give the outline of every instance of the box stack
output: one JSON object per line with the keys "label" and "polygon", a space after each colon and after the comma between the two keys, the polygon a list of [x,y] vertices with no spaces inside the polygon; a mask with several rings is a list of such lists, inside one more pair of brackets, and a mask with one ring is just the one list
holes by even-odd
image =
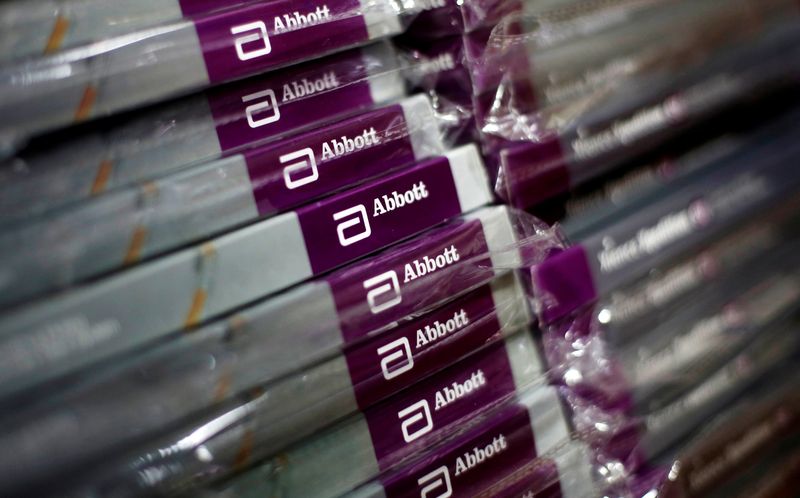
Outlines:
{"label": "box stack", "polygon": [[795,95],[800,74],[800,8],[794,0],[146,0],[5,0],[0,6],[0,261],[0,492],[3,496],[134,497],[626,497],[776,496],[793,486],[800,454],[797,386],[800,238],[800,102]]}

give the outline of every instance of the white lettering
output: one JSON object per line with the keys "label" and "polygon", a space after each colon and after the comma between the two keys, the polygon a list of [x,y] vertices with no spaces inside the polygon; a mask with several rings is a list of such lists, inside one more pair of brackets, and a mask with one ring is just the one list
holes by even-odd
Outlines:
{"label": "white lettering", "polygon": [[465,310],[462,309],[454,314],[454,316],[443,323],[437,320],[430,324],[426,324],[425,327],[417,330],[416,350],[438,340],[453,332],[462,328],[469,324],[469,319]]}
{"label": "white lettering", "polygon": [[324,22],[330,19],[330,10],[327,5],[320,5],[315,10],[305,13],[301,13],[297,11],[281,16],[276,16],[274,19],[274,33],[280,33],[294,30]]}
{"label": "white lettering", "polygon": [[453,382],[451,386],[446,386],[440,390],[435,395],[435,412],[485,386],[487,382],[483,372],[479,369],[463,382]]}
{"label": "white lettering", "polygon": [[381,140],[373,126],[370,128],[362,131],[362,133],[354,137],[342,136],[340,140],[334,139],[328,142],[323,143],[321,156],[323,160],[329,159],[342,156],[368,148],[381,143]]}
{"label": "white lettering", "polygon": [[390,194],[374,199],[374,203],[373,216],[376,217],[403,207],[409,204],[420,201],[428,197],[429,193],[423,181],[419,182],[406,192],[399,193],[395,190]]}
{"label": "white lettering", "polygon": [[423,276],[444,268],[460,260],[460,256],[456,247],[452,244],[449,248],[445,248],[443,252],[432,257],[426,255],[421,259],[415,260],[405,265],[404,276],[404,284]]}
{"label": "white lettering", "polygon": [[505,435],[501,434],[494,438],[492,442],[484,447],[476,447],[472,450],[457,458],[455,468],[455,476],[458,476],[474,468],[507,449],[508,445]]}

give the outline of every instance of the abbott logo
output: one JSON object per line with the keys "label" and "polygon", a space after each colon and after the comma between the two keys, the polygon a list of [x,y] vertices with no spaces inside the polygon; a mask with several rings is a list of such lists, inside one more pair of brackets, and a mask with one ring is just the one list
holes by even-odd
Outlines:
{"label": "abbott logo", "polygon": [[381,367],[385,380],[391,380],[414,368],[414,363],[408,339],[403,337],[377,349],[377,353],[381,358]]}
{"label": "abbott logo", "polygon": [[367,302],[372,314],[377,314],[395,306],[403,301],[400,291],[399,280],[395,271],[391,270],[384,273],[364,281],[363,285],[367,291]]}
{"label": "abbott logo", "polygon": [[[346,219],[337,226],[337,232],[340,244],[345,247],[367,238],[371,236],[371,227],[370,227],[366,209],[364,205],[358,205],[336,213],[333,216],[334,221]],[[355,234],[347,235],[344,231],[359,225],[363,225],[363,229]],[[352,215],[358,215],[355,217]]]}
{"label": "abbott logo", "polygon": [[448,469],[446,466],[442,466],[418,479],[418,486],[422,487],[420,494],[420,498],[447,498],[452,496],[453,492]]}
{"label": "abbott logo", "polygon": [[[272,123],[277,122],[280,118],[280,113],[275,93],[272,89],[268,89],[248,95],[242,97],[242,102],[247,103],[258,100],[260,101],[246,107],[245,112],[248,123],[251,128],[257,128]],[[257,114],[266,114],[258,118],[256,116]]]}
{"label": "abbott logo", "polygon": [[312,148],[306,148],[301,150],[280,156],[279,160],[281,164],[291,163],[286,165],[283,171],[284,180],[287,188],[291,190],[316,181],[319,177],[318,170],[314,154]]}
{"label": "abbott logo", "polygon": [[[401,429],[405,443],[410,443],[430,432],[433,428],[433,423],[429,406],[427,400],[422,400],[398,412],[398,417],[401,421]],[[413,426],[417,426],[416,430]]]}
{"label": "abbott logo", "polygon": [[[271,52],[271,47],[265,23],[260,21],[253,22],[233,27],[230,30],[233,35],[246,34],[234,39],[235,47],[239,61],[245,61],[266,55]],[[252,45],[248,51],[244,45]]]}

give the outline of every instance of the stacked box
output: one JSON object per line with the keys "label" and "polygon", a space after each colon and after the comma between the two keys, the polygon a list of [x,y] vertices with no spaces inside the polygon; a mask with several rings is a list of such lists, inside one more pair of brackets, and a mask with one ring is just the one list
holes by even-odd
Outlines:
{"label": "stacked box", "polygon": [[0,5],[0,409],[0,496],[427,498],[463,497],[634,498],[781,495],[796,481],[800,302],[800,101],[798,97],[800,6],[793,0],[149,0],[7,0]]}

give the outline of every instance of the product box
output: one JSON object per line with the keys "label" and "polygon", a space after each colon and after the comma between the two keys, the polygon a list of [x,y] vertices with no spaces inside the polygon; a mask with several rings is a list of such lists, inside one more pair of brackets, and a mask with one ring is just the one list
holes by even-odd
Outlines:
{"label": "product box", "polygon": [[465,146],[398,172],[303,207],[229,233],[201,244],[50,297],[5,315],[0,324],[0,351],[10,360],[4,363],[5,371],[0,377],[4,386],[53,378],[89,361],[85,352],[91,348],[99,358],[125,351],[182,328],[193,328],[201,322],[386,247],[490,202],[492,198],[478,151],[472,146]]}
{"label": "product box", "polygon": [[393,105],[382,107],[262,146],[133,187],[115,191],[6,229],[0,235],[0,259],[8,277],[5,285],[0,285],[1,304],[18,302],[42,292],[70,285],[105,272],[133,264],[140,260],[297,207],[319,198],[443,153],[444,148],[432,109],[425,96],[415,96]]}

